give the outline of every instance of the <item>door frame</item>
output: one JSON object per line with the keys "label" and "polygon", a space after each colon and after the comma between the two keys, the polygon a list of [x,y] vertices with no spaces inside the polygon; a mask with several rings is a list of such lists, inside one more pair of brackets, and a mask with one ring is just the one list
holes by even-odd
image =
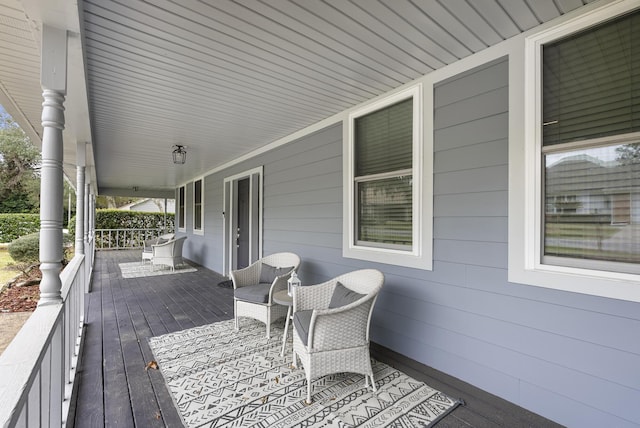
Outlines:
{"label": "door frame", "polygon": [[249,179],[249,257],[250,264],[262,257],[263,223],[263,165],[225,178],[223,186],[223,219],[223,274],[228,275],[235,267],[235,245],[234,232],[237,227],[236,213],[237,209],[237,184],[239,180]]}

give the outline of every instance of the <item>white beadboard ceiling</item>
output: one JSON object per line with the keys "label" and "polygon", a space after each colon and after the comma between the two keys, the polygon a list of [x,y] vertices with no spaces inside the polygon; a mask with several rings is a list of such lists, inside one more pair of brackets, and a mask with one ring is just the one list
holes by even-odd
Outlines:
{"label": "white beadboard ceiling", "polygon": [[[88,141],[90,149],[89,168],[101,194],[131,194],[135,186],[142,197],[174,190],[175,186],[331,116],[581,6],[590,0],[148,0],[79,0],[80,11],[72,0],[0,0],[0,101],[37,142],[40,137],[41,92],[39,82],[39,32],[43,21],[56,18],[55,25],[67,25],[77,46],[70,46],[69,96],[66,103],[68,128],[65,134],[65,169],[74,181],[75,141]],[[170,162],[173,144],[187,145],[188,163],[179,167]]]}

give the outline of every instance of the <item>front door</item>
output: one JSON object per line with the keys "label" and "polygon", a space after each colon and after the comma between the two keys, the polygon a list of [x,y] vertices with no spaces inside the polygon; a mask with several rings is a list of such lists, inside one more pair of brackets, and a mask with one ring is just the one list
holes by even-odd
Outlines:
{"label": "front door", "polygon": [[224,258],[223,265],[225,274],[232,270],[240,269],[248,266],[262,256],[262,166],[255,169],[224,179]]}

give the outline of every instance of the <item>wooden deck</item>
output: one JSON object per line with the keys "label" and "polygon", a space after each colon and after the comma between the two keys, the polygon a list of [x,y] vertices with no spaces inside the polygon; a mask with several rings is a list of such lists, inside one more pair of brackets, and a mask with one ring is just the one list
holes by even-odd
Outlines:
{"label": "wooden deck", "polygon": [[[121,278],[118,263],[140,260],[138,251],[103,251],[96,254],[92,290],[86,300],[86,331],[81,363],[78,372],[78,392],[75,407],[75,428],[94,427],[181,427],[181,421],[159,371],[144,368],[153,358],[147,338],[192,327],[233,318],[232,290],[216,286],[224,277],[210,270],[199,268],[198,272],[129,279]],[[436,388],[453,397],[463,399],[464,403],[436,425],[440,427],[554,427],[558,425],[494,396],[380,346],[372,344],[373,356]]]}

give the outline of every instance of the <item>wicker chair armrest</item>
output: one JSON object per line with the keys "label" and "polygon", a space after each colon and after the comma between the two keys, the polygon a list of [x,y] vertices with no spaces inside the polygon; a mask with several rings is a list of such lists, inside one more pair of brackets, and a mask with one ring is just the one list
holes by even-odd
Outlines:
{"label": "wicker chair armrest", "polygon": [[322,351],[360,346],[367,344],[369,340],[369,320],[372,307],[375,301],[376,295],[371,295],[357,301],[339,308],[319,310],[314,310],[310,324],[308,346],[313,351]]}
{"label": "wicker chair armrest", "polygon": [[166,247],[170,246],[174,244],[175,240],[171,240],[160,243],[152,244],[152,247],[156,247],[154,248],[161,247]]}
{"label": "wicker chair armrest", "polygon": [[275,278],[270,290],[269,302],[272,302],[272,298],[275,293],[279,291],[288,289],[287,283],[293,269],[285,275],[278,276]]}
{"label": "wicker chair armrest", "polygon": [[156,244],[152,245],[152,249],[154,257],[158,256],[162,257],[167,256],[172,256],[173,250],[173,246],[175,243],[175,241],[170,241],[160,244]]}
{"label": "wicker chair armrest", "polygon": [[260,278],[260,268],[261,266],[259,262],[257,262],[245,268],[239,270],[231,271],[230,274],[233,283],[234,289],[249,285],[254,285],[258,283]]}

